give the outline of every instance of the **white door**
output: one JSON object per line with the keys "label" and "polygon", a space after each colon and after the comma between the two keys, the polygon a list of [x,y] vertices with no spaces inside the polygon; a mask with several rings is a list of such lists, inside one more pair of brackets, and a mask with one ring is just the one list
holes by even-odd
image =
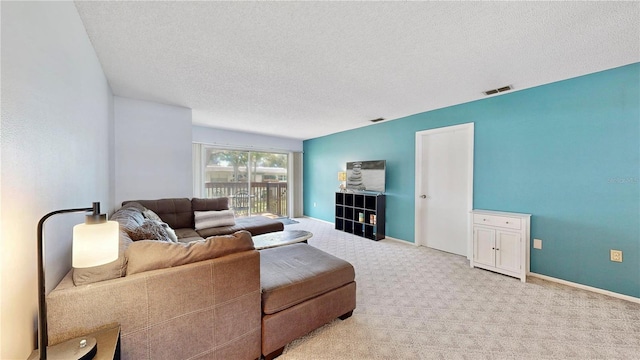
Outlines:
{"label": "white door", "polygon": [[469,218],[472,207],[473,172],[473,123],[416,132],[416,240],[417,244],[460,255],[470,256],[471,248]]}

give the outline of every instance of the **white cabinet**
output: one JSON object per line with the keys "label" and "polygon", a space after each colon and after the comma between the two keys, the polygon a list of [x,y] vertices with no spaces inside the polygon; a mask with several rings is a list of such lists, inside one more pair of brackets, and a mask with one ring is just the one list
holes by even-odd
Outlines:
{"label": "white cabinet", "polygon": [[471,267],[477,267],[519,278],[526,283],[526,276],[530,269],[529,247],[530,243],[530,214],[511,213],[483,210],[473,210],[471,218],[473,254],[470,263]]}

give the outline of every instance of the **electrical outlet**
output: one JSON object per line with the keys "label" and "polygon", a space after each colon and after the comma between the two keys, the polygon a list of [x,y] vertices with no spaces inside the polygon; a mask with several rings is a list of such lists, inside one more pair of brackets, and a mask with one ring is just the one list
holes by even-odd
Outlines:
{"label": "electrical outlet", "polygon": [[610,260],[614,262],[622,262],[623,260],[623,254],[621,250],[615,250],[611,249],[610,252]]}
{"label": "electrical outlet", "polygon": [[542,240],[540,239],[534,239],[533,244],[533,248],[536,249],[542,249]]}

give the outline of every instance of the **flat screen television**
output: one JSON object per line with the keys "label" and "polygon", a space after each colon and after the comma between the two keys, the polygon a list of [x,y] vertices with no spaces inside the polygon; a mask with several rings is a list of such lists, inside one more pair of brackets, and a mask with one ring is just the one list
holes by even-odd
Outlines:
{"label": "flat screen television", "polygon": [[386,160],[375,160],[373,161],[361,161],[347,162],[346,166],[347,172],[346,188],[350,190],[356,191],[385,192],[385,174]]}

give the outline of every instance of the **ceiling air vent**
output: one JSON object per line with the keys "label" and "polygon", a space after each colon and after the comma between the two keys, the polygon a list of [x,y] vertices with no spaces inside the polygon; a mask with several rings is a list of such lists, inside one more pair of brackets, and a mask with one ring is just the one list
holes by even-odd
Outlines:
{"label": "ceiling air vent", "polygon": [[503,92],[512,90],[513,89],[512,86],[508,85],[509,86],[506,86],[495,89],[488,90],[483,92],[486,95],[491,95]]}
{"label": "ceiling air vent", "polygon": [[384,118],[376,118],[378,119],[373,119],[369,121],[373,123],[379,122],[385,120]]}

